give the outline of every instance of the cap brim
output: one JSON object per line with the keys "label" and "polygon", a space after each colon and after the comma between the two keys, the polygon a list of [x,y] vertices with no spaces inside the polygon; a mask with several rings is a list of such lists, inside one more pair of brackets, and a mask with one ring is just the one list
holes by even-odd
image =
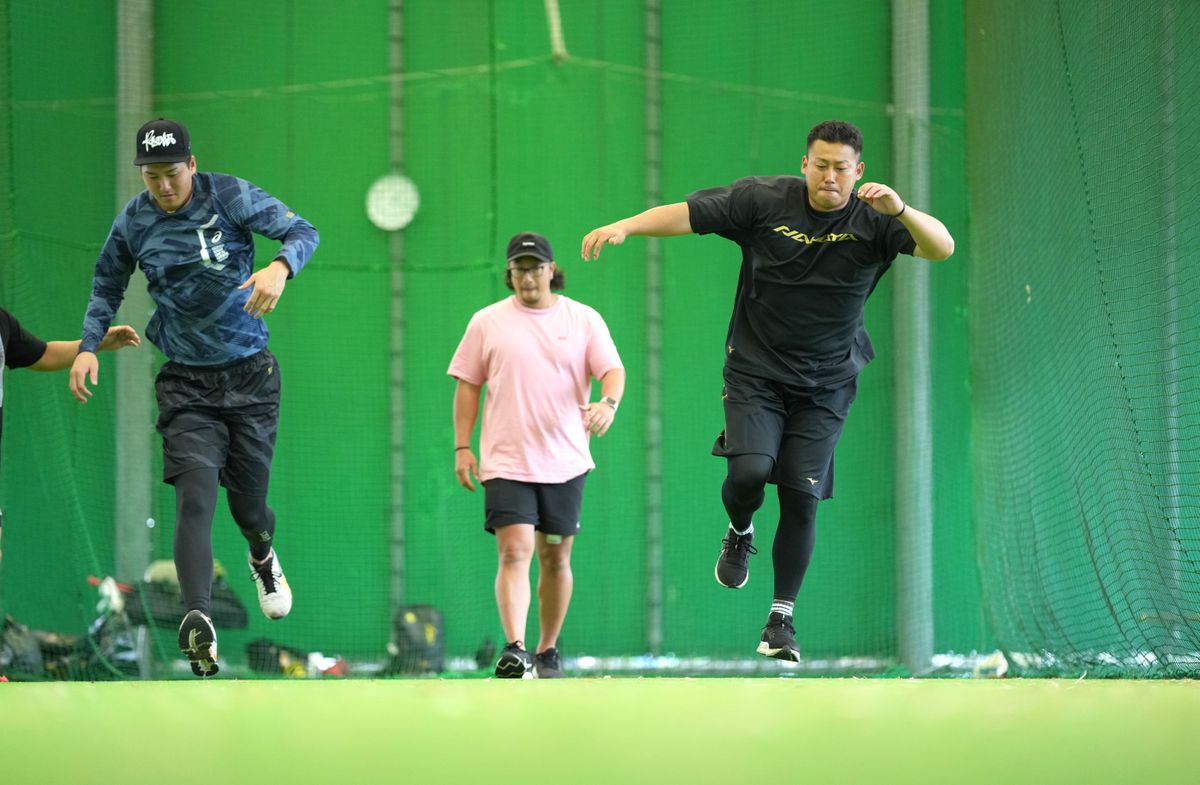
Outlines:
{"label": "cap brim", "polygon": [[506,261],[510,263],[521,258],[533,258],[546,263],[552,263],[555,261],[539,253],[524,251],[508,257]]}
{"label": "cap brim", "polygon": [[179,154],[159,155],[140,155],[135,158],[134,165],[143,165],[157,163],[173,163],[184,162],[190,160],[191,155],[189,154],[179,158]]}

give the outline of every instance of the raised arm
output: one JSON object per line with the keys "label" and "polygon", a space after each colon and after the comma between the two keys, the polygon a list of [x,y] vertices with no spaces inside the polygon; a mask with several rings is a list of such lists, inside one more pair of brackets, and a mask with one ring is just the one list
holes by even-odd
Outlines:
{"label": "raised arm", "polygon": [[[47,341],[46,350],[38,361],[28,367],[32,370],[50,372],[70,368],[79,352],[80,340],[73,341]],[[115,350],[128,346],[140,346],[140,337],[133,327],[126,325],[110,327],[98,346],[96,351],[106,351]]]}
{"label": "raised arm", "polygon": [[252,183],[232,176],[222,176],[219,182],[219,194],[229,210],[232,218],[253,232],[283,243],[271,263],[251,274],[238,288],[251,290],[243,309],[256,319],[275,310],[288,280],[296,275],[308,262],[320,242],[319,234],[311,224],[288,208],[284,203]]}
{"label": "raised arm", "polygon": [[934,261],[944,260],[952,256],[955,246],[954,239],[941,221],[905,203],[893,189],[881,183],[865,183],[858,189],[858,197],[881,214],[893,216],[903,223],[916,242],[915,256]]}
{"label": "raised arm", "polygon": [[282,243],[273,260],[281,262],[287,267],[288,277],[294,277],[307,264],[320,242],[319,234],[313,225],[297,214],[277,198],[252,183],[232,176],[222,175],[218,181],[218,194],[233,221],[255,233]]}
{"label": "raised arm", "polygon": [[899,220],[904,224],[917,243],[914,255],[928,260],[937,261],[945,260],[953,254],[955,246],[954,239],[942,222],[931,215],[910,207],[899,216]]}
{"label": "raised arm", "polygon": [[604,244],[619,245],[629,236],[650,236],[655,237],[678,236],[692,233],[688,207],[686,201],[655,207],[633,216],[593,230],[583,237],[581,255],[584,260],[597,259]]}

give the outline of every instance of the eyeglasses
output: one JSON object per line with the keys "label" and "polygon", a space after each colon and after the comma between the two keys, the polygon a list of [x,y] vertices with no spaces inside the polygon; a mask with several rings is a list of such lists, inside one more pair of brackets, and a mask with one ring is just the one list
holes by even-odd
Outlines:
{"label": "eyeglasses", "polygon": [[549,268],[549,263],[542,263],[527,267],[514,265],[507,267],[513,278],[529,277],[536,278],[542,277]]}

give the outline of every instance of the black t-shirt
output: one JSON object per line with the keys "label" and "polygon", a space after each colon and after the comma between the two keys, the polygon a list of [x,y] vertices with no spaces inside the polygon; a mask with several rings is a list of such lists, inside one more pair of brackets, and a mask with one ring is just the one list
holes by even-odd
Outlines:
{"label": "black t-shirt", "polygon": [[742,266],[726,343],[726,364],[741,373],[807,387],[829,385],[854,377],[875,355],[863,322],[865,302],[898,253],[912,254],[917,244],[900,220],[879,214],[853,194],[844,209],[825,213],[810,208],[804,178],[791,176],[745,177],[729,186],[696,191],[687,200],[692,230],[698,234],[715,233],[738,244],[742,250]]}
{"label": "black t-shirt", "polygon": [[24,329],[18,320],[4,309],[0,308],[0,435],[2,435],[3,389],[3,367],[19,368],[31,365],[39,360],[46,352],[46,343]]}

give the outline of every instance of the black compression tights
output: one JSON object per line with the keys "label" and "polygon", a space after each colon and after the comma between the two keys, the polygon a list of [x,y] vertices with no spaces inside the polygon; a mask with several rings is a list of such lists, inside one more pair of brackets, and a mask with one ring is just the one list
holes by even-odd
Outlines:
{"label": "black compression tights", "polygon": [[[815,523],[817,498],[806,492],[780,486],[778,490],[780,511],[780,519],[772,550],[772,558],[774,569],[774,599],[794,602],[811,559],[815,543]],[[764,502],[764,489],[774,464],[770,456],[749,454],[728,458],[728,473],[722,487],[722,498],[732,524],[739,530],[744,530],[750,525],[752,516]]]}
{"label": "black compression tights", "polygon": [[721,495],[731,523],[738,531],[743,531],[750,525],[752,516],[761,506],[764,500],[764,489],[775,461],[770,456],[755,454],[731,456],[727,461],[727,476],[722,486]]}
{"label": "black compression tights", "polygon": [[218,469],[199,468],[190,470],[177,476],[174,481],[176,500],[176,523],[174,543],[174,558],[186,610],[199,610],[209,616],[213,562],[211,532],[218,487]]}
{"label": "black compression tights", "polygon": [[[176,526],[174,544],[174,557],[186,610],[197,609],[209,616],[213,562],[211,533],[218,489],[219,469],[197,468],[175,477],[176,507]],[[270,553],[275,527],[275,516],[263,496],[253,496],[226,491],[230,510],[254,557],[261,560]]]}
{"label": "black compression tights", "polygon": [[790,602],[795,601],[813,553],[815,542],[815,521],[818,498],[806,492],[780,486],[778,490],[780,506],[780,520],[772,550],[772,558],[774,569],[774,599]]}
{"label": "black compression tights", "polygon": [[249,544],[251,555],[260,562],[270,554],[276,525],[275,513],[267,506],[265,496],[253,496],[237,493],[227,489],[227,495],[230,511],[242,534]]}

